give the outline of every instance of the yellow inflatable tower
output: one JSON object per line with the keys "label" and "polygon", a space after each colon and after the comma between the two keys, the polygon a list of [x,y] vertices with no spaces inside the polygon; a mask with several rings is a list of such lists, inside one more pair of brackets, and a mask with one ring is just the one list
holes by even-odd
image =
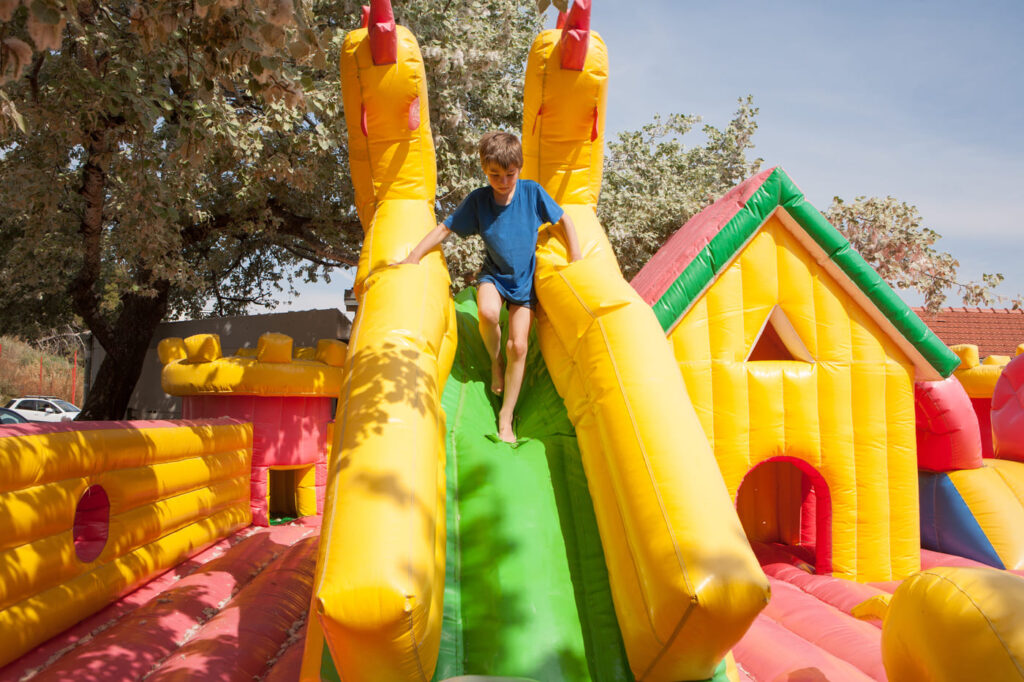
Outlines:
{"label": "yellow inflatable tower", "polygon": [[649,308],[622,277],[613,252],[595,214],[602,173],[604,114],[608,67],[606,48],[599,35],[589,31],[589,2],[575,2],[562,28],[543,32],[534,42],[529,57],[524,98],[524,177],[538,181],[561,204],[576,226],[585,258],[568,265],[564,245],[543,227],[537,253],[538,335],[545,362],[575,426],[605,554],[617,618],[633,674],[644,681],[706,679],[768,601],[767,581],[749,546],[660,326]]}
{"label": "yellow inflatable tower", "polygon": [[348,33],[341,54],[341,75],[352,178],[365,237],[355,284],[359,305],[351,335],[336,420],[311,616],[302,679],[318,679],[322,666],[346,681],[382,682],[430,678],[438,654],[445,568],[444,418],[438,401],[453,359],[455,345],[454,308],[449,293],[449,277],[440,249],[428,254],[418,266],[396,266],[434,225],[435,165],[424,70],[418,46],[410,31],[395,25],[388,2],[373,3],[368,26]]}

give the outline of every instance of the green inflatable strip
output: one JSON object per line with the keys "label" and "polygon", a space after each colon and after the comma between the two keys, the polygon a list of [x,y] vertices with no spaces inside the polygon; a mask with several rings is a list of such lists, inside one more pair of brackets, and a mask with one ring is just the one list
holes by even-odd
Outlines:
{"label": "green inflatable strip", "polygon": [[656,316],[666,333],[672,328],[696,299],[747,242],[776,207],[783,206],[794,219],[921,355],[942,377],[948,377],[959,364],[960,360],[899,297],[849,243],[805,198],[795,184],[781,168],[776,168],[734,216],[710,241],[652,306]]}
{"label": "green inflatable strip", "polygon": [[516,448],[487,438],[495,433],[498,398],[489,393],[489,360],[478,333],[474,292],[468,289],[456,297],[459,343],[454,367],[441,400],[447,417],[447,556],[445,601],[441,651],[435,681],[465,675],[489,675],[526,678],[541,682],[569,680],[632,680],[614,612],[603,554],[574,432],[533,339],[517,413],[517,435],[522,442]]}

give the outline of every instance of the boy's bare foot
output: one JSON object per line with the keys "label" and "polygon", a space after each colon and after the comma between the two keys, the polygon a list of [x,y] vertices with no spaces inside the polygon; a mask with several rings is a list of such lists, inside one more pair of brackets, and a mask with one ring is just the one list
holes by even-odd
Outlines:
{"label": "boy's bare foot", "polygon": [[505,369],[504,364],[499,357],[492,362],[491,371],[492,369],[491,391],[496,395],[501,395],[504,390],[504,381]]}
{"label": "boy's bare foot", "polygon": [[511,420],[506,423],[499,421],[498,432],[498,437],[504,442],[513,444],[516,443],[517,438],[513,430]]}

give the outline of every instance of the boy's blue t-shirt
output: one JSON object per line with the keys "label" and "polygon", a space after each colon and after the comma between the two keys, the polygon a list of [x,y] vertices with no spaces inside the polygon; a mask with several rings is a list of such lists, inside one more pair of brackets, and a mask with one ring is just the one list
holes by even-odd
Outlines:
{"label": "boy's blue t-shirt", "polygon": [[474,190],[443,223],[447,228],[462,237],[480,234],[487,249],[480,281],[492,281],[504,299],[514,304],[532,306],[534,301],[533,282],[536,263],[535,252],[540,224],[557,222],[562,216],[563,210],[536,181],[519,179],[512,200],[508,206],[500,206],[495,202],[493,190],[488,186]]}

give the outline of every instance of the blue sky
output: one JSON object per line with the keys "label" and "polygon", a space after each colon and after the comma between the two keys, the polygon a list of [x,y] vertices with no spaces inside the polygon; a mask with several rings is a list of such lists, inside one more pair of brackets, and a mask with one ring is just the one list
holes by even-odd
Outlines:
{"label": "blue sky", "polygon": [[[592,26],[607,42],[611,67],[607,114],[607,136],[641,127],[656,113],[695,113],[719,128],[728,122],[740,97],[751,94],[760,111],[753,155],[764,159],[765,166],[781,165],[818,209],[826,210],[833,197],[892,196],[918,206],[926,224],[943,236],[937,246],[959,258],[961,279],[977,279],[982,272],[1002,272],[1006,277],[999,294],[1024,293],[1024,228],[1018,219],[1024,191],[1024,3],[1020,0],[936,1],[734,0],[729,2],[593,0]],[[328,287],[311,287],[283,310],[332,306],[348,278],[341,277]],[[945,304],[960,305],[952,296]]]}

